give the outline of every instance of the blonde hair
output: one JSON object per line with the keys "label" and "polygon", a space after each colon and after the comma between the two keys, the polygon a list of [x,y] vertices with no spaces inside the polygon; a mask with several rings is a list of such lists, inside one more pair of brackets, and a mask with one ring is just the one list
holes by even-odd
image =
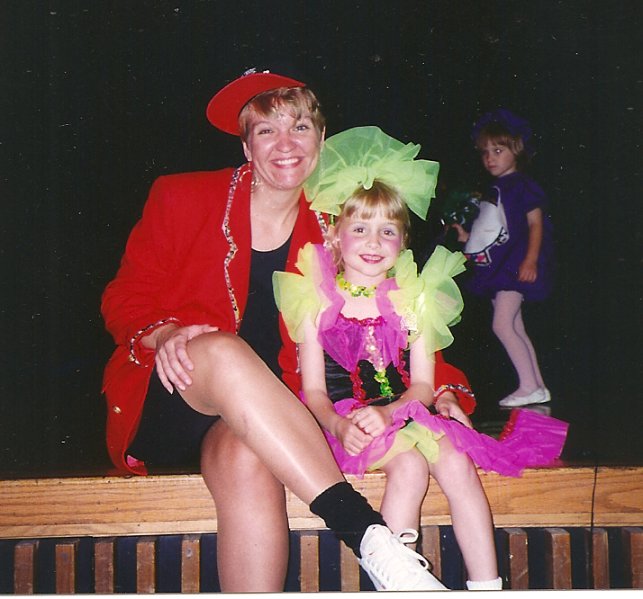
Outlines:
{"label": "blonde hair", "polygon": [[503,146],[509,149],[516,159],[516,166],[518,170],[522,170],[527,164],[529,160],[529,156],[525,149],[523,138],[519,135],[512,135],[506,127],[499,123],[494,121],[487,124],[481,129],[476,138],[475,145],[478,150],[482,150],[489,143]]}
{"label": "blonde hair", "polygon": [[402,238],[402,249],[408,247],[411,221],[408,208],[405,201],[396,189],[378,180],[374,180],[373,184],[369,190],[360,187],[350,196],[342,206],[341,212],[337,218],[334,226],[330,231],[328,237],[332,250],[335,263],[340,269],[343,263],[340,249],[336,241],[338,232],[343,225],[345,221],[355,216],[367,220],[380,213],[390,220],[399,225]]}
{"label": "blonde hair", "polygon": [[321,111],[320,104],[312,91],[305,87],[294,87],[290,88],[282,87],[259,94],[250,100],[242,109],[239,114],[239,126],[241,141],[246,142],[250,132],[251,118],[254,114],[260,117],[268,117],[284,110],[288,111],[296,120],[305,115],[309,115],[317,132],[321,136],[325,126],[325,119]]}

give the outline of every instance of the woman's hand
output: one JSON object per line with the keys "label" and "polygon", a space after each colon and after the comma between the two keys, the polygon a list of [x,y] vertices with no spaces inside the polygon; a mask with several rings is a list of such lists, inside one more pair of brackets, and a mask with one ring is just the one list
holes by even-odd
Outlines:
{"label": "woman's hand", "polygon": [[155,359],[157,372],[161,382],[168,392],[173,393],[175,387],[183,391],[193,383],[188,371],[193,370],[194,366],[187,352],[187,343],[199,335],[218,331],[219,328],[204,324],[181,327],[174,325],[167,325],[153,332],[146,341],[146,345],[150,344],[156,351]]}
{"label": "woman's hand", "polygon": [[357,409],[349,414],[348,417],[361,431],[373,437],[383,434],[387,427],[391,425],[392,421],[388,410],[386,406],[369,406]]}
{"label": "woman's hand", "polygon": [[352,456],[357,455],[363,451],[373,440],[373,436],[366,433],[352,422],[349,415],[348,417],[342,417],[340,421],[336,424],[333,434],[340,442],[347,453]]}
{"label": "woman's hand", "polygon": [[468,428],[473,428],[471,421],[462,409],[454,393],[448,391],[440,395],[440,396],[435,403],[435,408],[438,414],[446,418],[451,418],[457,420]]}

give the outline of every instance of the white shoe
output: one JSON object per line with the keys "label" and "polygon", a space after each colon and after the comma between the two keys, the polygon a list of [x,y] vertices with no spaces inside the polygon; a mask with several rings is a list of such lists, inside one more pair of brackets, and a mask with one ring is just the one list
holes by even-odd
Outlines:
{"label": "white shoe", "polygon": [[418,537],[417,530],[407,529],[395,535],[386,527],[382,525],[371,525],[366,531],[360,545],[361,558],[359,562],[362,568],[366,571],[377,590],[392,591],[429,590],[449,590],[428,571],[428,562],[424,557],[404,545],[404,543],[414,543]]}
{"label": "white shoe", "polygon": [[519,396],[511,394],[498,402],[501,407],[518,407],[533,404],[545,403],[551,400],[550,392],[545,388],[538,388],[531,393],[524,396]]}

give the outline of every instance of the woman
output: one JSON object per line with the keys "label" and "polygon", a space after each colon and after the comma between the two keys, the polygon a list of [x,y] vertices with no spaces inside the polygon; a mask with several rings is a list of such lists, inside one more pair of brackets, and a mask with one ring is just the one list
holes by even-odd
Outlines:
{"label": "woman", "polygon": [[[302,193],[303,183],[316,166],[324,133],[324,120],[315,97],[302,83],[276,74],[251,72],[227,85],[211,99],[206,113],[213,126],[240,137],[248,163],[239,168],[162,177],[154,183],[140,222],[133,228],[118,274],[105,290],[101,310],[118,346],[105,371],[104,390],[108,403],[107,441],[111,458],[118,467],[141,475],[153,468],[180,465],[199,451],[203,476],[217,506],[219,575],[222,591],[282,591],[288,558],[288,531],[283,484],[289,488],[353,549],[377,588],[394,590],[444,588],[426,569],[426,562],[390,533],[382,519],[343,478],[314,419],[291,392],[299,390],[296,350],[279,318],[272,296],[271,278],[273,270],[293,271],[298,250],[308,241],[321,242],[324,221],[310,209]],[[465,382],[454,368],[452,382]]]}

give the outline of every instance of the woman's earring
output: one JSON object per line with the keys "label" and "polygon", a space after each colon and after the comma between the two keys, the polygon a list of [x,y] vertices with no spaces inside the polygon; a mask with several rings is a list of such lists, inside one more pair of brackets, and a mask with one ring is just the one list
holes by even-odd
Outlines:
{"label": "woman's earring", "polygon": [[259,176],[256,172],[253,171],[251,186],[251,192],[255,191],[260,187],[262,182]]}

